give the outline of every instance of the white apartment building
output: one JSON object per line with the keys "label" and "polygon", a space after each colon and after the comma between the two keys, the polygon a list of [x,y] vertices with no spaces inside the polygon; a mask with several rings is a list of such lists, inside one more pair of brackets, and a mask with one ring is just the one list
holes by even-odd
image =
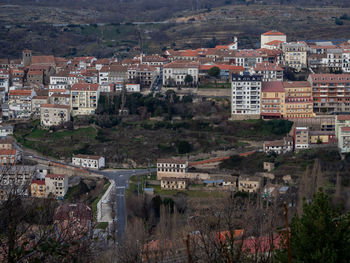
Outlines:
{"label": "white apartment building", "polygon": [[6,69],[0,69],[0,91],[8,92],[9,91],[10,79],[10,75],[8,70]]}
{"label": "white apartment building", "polygon": [[174,61],[170,63],[165,65],[163,69],[163,85],[167,86],[171,86],[184,85],[186,76],[188,75],[192,76],[193,80],[191,84],[196,85],[198,81],[199,69],[199,64],[198,62],[186,61]]}
{"label": "white apartment building", "polygon": [[258,75],[252,75],[246,73],[242,74],[232,74],[231,95],[231,118],[236,120],[251,119],[260,119],[260,104],[261,96],[262,80],[262,76]]}
{"label": "white apartment building", "polygon": [[350,50],[347,50],[342,52],[342,71],[345,73],[350,73]]}
{"label": "white apartment building", "polygon": [[14,130],[13,126],[9,125],[3,125],[5,126],[0,126],[0,137],[5,137],[9,135],[12,135],[13,134],[13,130]]}
{"label": "white apartment building", "polygon": [[47,174],[45,177],[45,184],[46,190],[45,188],[45,193],[47,197],[51,194],[55,196],[58,199],[63,199],[68,190],[68,179],[67,175],[59,174]]}
{"label": "white apartment building", "polygon": [[280,41],[285,42],[287,41],[287,37],[285,34],[275,30],[270,31],[266,32],[261,35],[261,43],[260,47],[263,48],[269,48],[269,46],[268,45],[264,45],[266,44],[273,41]]}
{"label": "white apartment building", "polygon": [[309,147],[309,128],[307,127],[295,127],[294,134],[294,146],[296,151],[303,149],[308,149]]}
{"label": "white apartment building", "polygon": [[274,81],[283,81],[283,69],[279,66],[275,64],[266,62],[265,62],[257,64],[250,70],[251,74],[262,75],[262,80],[263,82]]}
{"label": "white apartment building", "polygon": [[34,96],[32,99],[32,114],[36,117],[40,117],[40,108],[42,104],[44,104],[48,103],[48,97],[46,96]]}
{"label": "white apartment building", "polygon": [[256,66],[257,64],[262,63],[262,54],[257,51],[252,49],[248,50],[249,49],[245,50],[240,50],[235,53],[235,65],[244,67],[247,71],[248,70],[251,68]]}
{"label": "white apartment building", "polygon": [[338,70],[342,69],[343,64],[343,60],[342,51],[340,48],[336,48],[332,49],[327,49],[327,64],[328,68],[331,68],[335,70]]}
{"label": "white apartment building", "polygon": [[86,155],[79,154],[72,157],[72,164],[78,166],[85,168],[94,169],[100,169],[104,167],[105,167],[105,158],[100,156]]}
{"label": "white apartment building", "polygon": [[157,162],[157,178],[158,180],[162,180],[164,178],[187,178],[188,165],[188,161],[184,160],[168,159],[158,159]]}
{"label": "white apartment building", "polygon": [[71,91],[71,96],[70,100],[71,106],[71,110],[72,116],[83,115],[87,115],[94,114],[98,104],[99,94],[100,96],[99,84],[98,84],[77,83],[72,86]]}
{"label": "white apartment building", "polygon": [[56,126],[64,123],[69,121],[70,119],[70,106],[66,105],[50,104],[42,104],[40,108],[40,121],[41,125],[45,127]]}

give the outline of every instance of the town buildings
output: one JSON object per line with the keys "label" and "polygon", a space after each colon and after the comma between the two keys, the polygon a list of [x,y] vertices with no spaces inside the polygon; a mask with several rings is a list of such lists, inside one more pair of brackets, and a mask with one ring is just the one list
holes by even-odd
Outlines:
{"label": "town buildings", "polygon": [[31,117],[32,111],[32,101],[31,103],[32,98],[36,95],[35,91],[31,89],[29,90],[22,89],[20,90],[10,90],[9,94],[8,103],[8,118],[11,119],[27,119]]}
{"label": "town buildings", "polygon": [[278,42],[283,43],[287,41],[287,37],[285,34],[275,30],[272,30],[261,34],[261,40],[260,47],[263,48],[269,48],[272,42]]}
{"label": "town buildings", "polygon": [[161,180],[165,178],[187,178],[188,166],[188,162],[184,160],[168,159],[158,159],[157,162],[157,180]]}
{"label": "town buildings", "polygon": [[161,180],[161,187],[162,189],[177,190],[185,190],[188,186],[188,180],[184,178],[176,178],[166,177],[162,179]]}
{"label": "town buildings", "polygon": [[47,127],[56,126],[61,125],[69,121],[70,121],[70,107],[66,105],[50,104],[42,104],[40,108],[40,122],[42,126]]}
{"label": "town buildings", "polygon": [[71,91],[70,104],[71,102],[71,111],[73,116],[80,115],[87,115],[94,114],[98,104],[99,94],[100,96],[99,88],[99,84],[77,83],[72,86]]}
{"label": "town buildings", "polygon": [[100,169],[104,167],[105,167],[105,158],[100,156],[84,155],[80,154],[72,157],[72,164],[80,167],[92,169]]}
{"label": "town buildings", "polygon": [[[174,61],[164,66],[163,75],[163,85],[166,86],[174,86],[181,85],[190,84],[194,85],[197,84],[199,75],[199,63],[197,62],[179,61]],[[191,76],[191,81],[186,82],[186,77],[189,79],[187,76]]]}
{"label": "town buildings", "polygon": [[260,119],[260,105],[261,95],[262,77],[259,75],[252,75],[248,74],[232,74],[231,99],[231,118],[235,120],[252,119]]}
{"label": "town buildings", "polygon": [[293,138],[288,136],[289,137],[285,137],[281,140],[271,141],[265,141],[263,144],[263,148],[264,152],[268,154],[272,153],[281,154],[294,151],[293,150]]}
{"label": "town buildings", "polygon": [[296,151],[309,148],[309,128],[307,127],[295,127],[294,132],[294,147]]}
{"label": "town buildings", "polygon": [[265,119],[269,119],[282,118],[286,115],[285,108],[285,104],[286,96],[284,87],[282,81],[271,81],[267,82],[263,82],[262,85],[261,108],[261,116]]}
{"label": "town buildings", "polygon": [[52,195],[56,198],[61,199],[64,197],[68,190],[68,179],[67,175],[59,174],[47,174],[45,177],[45,193],[46,197]]}
{"label": "town buildings", "polygon": [[262,179],[261,177],[253,176],[240,176],[238,180],[238,191],[243,192],[251,193],[258,192],[262,186]]}
{"label": "town buildings", "polygon": [[350,74],[311,74],[308,79],[312,86],[312,94],[314,102],[313,106],[315,113],[320,114],[326,114],[346,112],[350,111]]}
{"label": "town buildings", "polygon": [[298,71],[300,71],[305,68],[307,67],[307,53],[306,49],[307,47],[305,43],[303,42],[297,42],[295,43],[284,43],[282,44],[282,48],[284,55],[284,65],[288,67],[292,68]]}

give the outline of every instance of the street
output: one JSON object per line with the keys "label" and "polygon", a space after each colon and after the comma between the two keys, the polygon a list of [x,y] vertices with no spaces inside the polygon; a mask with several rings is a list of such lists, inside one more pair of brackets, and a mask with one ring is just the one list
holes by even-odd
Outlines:
{"label": "street", "polygon": [[117,236],[118,240],[121,240],[124,234],[126,227],[127,220],[126,215],[126,200],[125,196],[126,188],[128,187],[128,183],[131,176],[136,175],[141,175],[156,171],[156,169],[138,169],[136,170],[128,170],[102,171],[98,171],[98,173],[106,177],[115,181],[116,189],[116,208],[117,232]]}

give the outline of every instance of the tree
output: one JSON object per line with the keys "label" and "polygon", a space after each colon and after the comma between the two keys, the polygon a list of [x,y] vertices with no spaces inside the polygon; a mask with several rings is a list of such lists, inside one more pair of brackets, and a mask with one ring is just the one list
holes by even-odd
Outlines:
{"label": "tree", "polygon": [[328,196],[321,190],[314,195],[313,200],[309,203],[304,200],[303,205],[303,215],[294,217],[291,224],[291,237],[290,242],[293,262],[323,263],[348,262],[350,261],[350,245],[349,241],[350,237],[350,214],[342,214],[336,209],[332,207]]}
{"label": "tree", "polygon": [[208,75],[215,78],[218,78],[220,74],[220,69],[216,66],[213,67],[208,70]]}
{"label": "tree", "polygon": [[190,75],[186,75],[184,80],[187,85],[191,85],[189,84],[193,83],[193,77]]}
{"label": "tree", "polygon": [[189,142],[185,141],[179,141],[177,147],[178,145],[178,150],[179,154],[183,154],[191,152],[193,147],[192,146]]}

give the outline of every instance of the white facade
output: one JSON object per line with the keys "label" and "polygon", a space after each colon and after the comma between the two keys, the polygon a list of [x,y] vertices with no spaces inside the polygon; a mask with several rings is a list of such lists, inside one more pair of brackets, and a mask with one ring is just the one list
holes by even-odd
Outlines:
{"label": "white facade", "polygon": [[101,169],[101,168],[105,167],[105,158],[100,156],[79,155],[78,155],[72,157],[72,164],[78,166],[85,168],[94,169]]}
{"label": "white facade", "polygon": [[280,32],[276,31],[268,31],[270,32],[263,33],[261,36],[261,48],[268,48],[265,44],[275,40],[280,41],[286,42],[287,38],[286,35]]}
{"label": "white facade", "polygon": [[250,75],[246,74],[240,75],[232,74],[231,107],[231,117],[234,119],[241,119],[260,118],[260,101],[261,95],[262,77],[258,75]]}
{"label": "white facade", "polygon": [[46,127],[55,126],[62,124],[69,121],[70,119],[70,107],[66,105],[48,104],[42,104],[40,108],[40,121],[41,125]]}
{"label": "white facade", "polygon": [[12,135],[13,133],[13,126],[0,126],[0,137],[5,137],[9,135]]}
{"label": "white facade", "polygon": [[98,105],[98,101],[100,93],[99,84],[85,84],[87,83],[81,84],[77,84],[73,85],[71,92],[71,96],[70,100],[71,106],[71,112],[73,116],[80,115],[87,115],[94,114],[96,109]]}

